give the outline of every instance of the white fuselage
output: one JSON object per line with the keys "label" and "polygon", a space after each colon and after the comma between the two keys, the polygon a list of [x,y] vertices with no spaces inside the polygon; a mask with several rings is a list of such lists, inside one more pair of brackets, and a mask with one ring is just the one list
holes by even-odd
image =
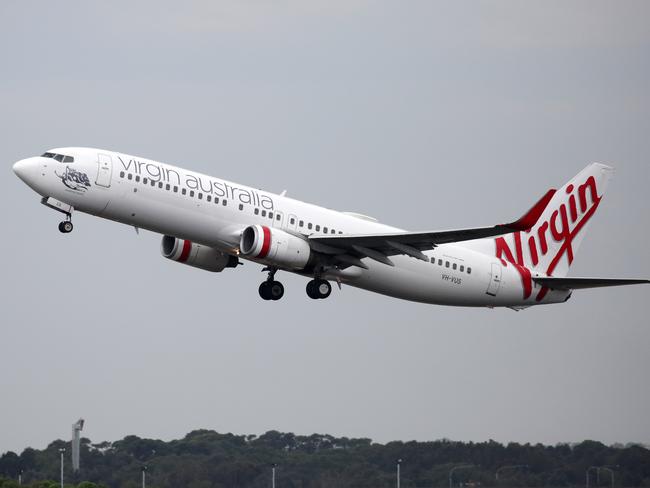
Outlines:
{"label": "white fuselage", "polygon": [[[23,160],[21,178],[43,197],[54,199],[79,211],[162,234],[176,236],[238,256],[241,233],[246,226],[257,224],[278,228],[296,235],[366,234],[396,232],[400,230],[360,216],[343,213],[158,162],[111,151],[85,148],[63,148],[51,151],[74,157],[74,162],[62,162],[51,158],[39,157]],[[569,291],[552,290],[540,301],[535,301],[535,293],[523,299],[521,276],[513,266],[506,265],[496,257],[492,238],[470,244],[445,244],[425,253],[430,262],[403,255],[391,256],[395,266],[390,266],[368,258],[362,259],[367,269],[356,266],[325,270],[324,278],[397,298],[426,303],[463,306],[507,306],[516,308],[545,303],[564,302],[570,295]]]}

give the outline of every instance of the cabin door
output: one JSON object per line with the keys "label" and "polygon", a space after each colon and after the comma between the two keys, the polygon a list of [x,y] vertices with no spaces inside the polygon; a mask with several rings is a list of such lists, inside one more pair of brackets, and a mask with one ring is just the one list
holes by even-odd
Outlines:
{"label": "cabin door", "polygon": [[98,171],[96,181],[97,186],[107,187],[106,188],[110,187],[112,174],[112,159],[110,155],[104,154],[98,154]]}
{"label": "cabin door", "polygon": [[495,297],[499,290],[501,283],[502,266],[498,263],[491,263],[491,272],[489,285],[486,291],[486,294]]}

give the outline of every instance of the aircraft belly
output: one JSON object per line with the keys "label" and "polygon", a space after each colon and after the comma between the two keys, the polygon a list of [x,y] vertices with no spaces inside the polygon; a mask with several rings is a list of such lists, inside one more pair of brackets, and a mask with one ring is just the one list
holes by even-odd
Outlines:
{"label": "aircraft belly", "polygon": [[147,193],[146,191],[126,193],[123,198],[114,199],[102,215],[102,217],[140,228],[189,240],[206,245],[222,247],[227,236],[228,232],[224,232],[231,224],[210,211],[212,207],[198,205],[194,202],[165,198],[159,198],[154,191]]}
{"label": "aircraft belly", "polygon": [[394,267],[368,260],[363,261],[368,265],[369,269],[364,271],[358,279],[349,283],[350,285],[397,298],[425,303],[450,305],[481,306],[487,305],[488,301],[482,297],[479,291],[488,285],[477,275],[470,275],[459,273],[454,273],[454,280],[443,278],[450,275],[446,270],[430,263],[403,256],[395,256],[391,258],[395,263]]}

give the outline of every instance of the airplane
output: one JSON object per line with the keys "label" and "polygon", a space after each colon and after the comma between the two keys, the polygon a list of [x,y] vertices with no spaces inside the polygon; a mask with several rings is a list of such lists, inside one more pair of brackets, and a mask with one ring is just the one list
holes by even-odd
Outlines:
{"label": "airplane", "polygon": [[309,277],[305,292],[311,299],[327,299],[335,282],[410,301],[441,305],[521,309],[536,305],[566,302],[575,289],[647,283],[645,279],[574,278],[566,277],[590,221],[599,205],[614,169],[600,163],[590,164],[559,189],[551,189],[518,220],[493,226],[436,231],[410,232],[380,223],[376,219],[356,213],[336,211],[272,193],[148,159],[101,149],[71,147],[50,149],[42,155],[17,161],[12,168],[17,176],[42,197],[41,203],[66,215],[58,229],[64,234],[73,231],[72,214],[78,211],[162,234],[161,253],[167,259],[212,272],[238,267],[242,259],[261,264],[269,275],[257,290],[263,300],[276,301],[284,296],[284,286],[274,278],[279,270]]}

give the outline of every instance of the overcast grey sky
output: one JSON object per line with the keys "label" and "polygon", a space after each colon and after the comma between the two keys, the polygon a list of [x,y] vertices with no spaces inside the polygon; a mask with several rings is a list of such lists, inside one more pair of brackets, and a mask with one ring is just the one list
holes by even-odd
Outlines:
{"label": "overcast grey sky", "polygon": [[570,272],[574,276],[650,277],[648,216],[650,212],[650,3],[630,1],[468,2],[293,1],[169,2],[6,1],[0,2],[0,152],[3,170],[0,197],[5,213],[1,251],[0,451],[44,446],[54,438],[69,438],[71,423],[81,416],[87,420],[85,434],[94,441],[116,440],[128,434],[171,439],[197,428],[256,434],[269,430],[370,437],[378,441],[442,438],[554,443],[562,441],[650,442],[650,331],[648,286],[576,292],[568,303],[523,311],[456,309],[403,302],[347,287],[316,303],[305,296],[303,278],[282,274],[287,292],[281,303],[262,302],[257,295],[261,267],[251,264],[215,275],[164,260],[159,253],[160,236],[83,215],[75,215],[75,232],[63,236],[56,229],[60,216],[39,204],[39,198],[11,173],[12,162],[52,147],[74,145],[107,148],[167,162],[338,209],[365,213],[409,230],[427,230],[493,224],[519,215],[550,187],[562,184],[590,162],[611,163],[618,170]]}

